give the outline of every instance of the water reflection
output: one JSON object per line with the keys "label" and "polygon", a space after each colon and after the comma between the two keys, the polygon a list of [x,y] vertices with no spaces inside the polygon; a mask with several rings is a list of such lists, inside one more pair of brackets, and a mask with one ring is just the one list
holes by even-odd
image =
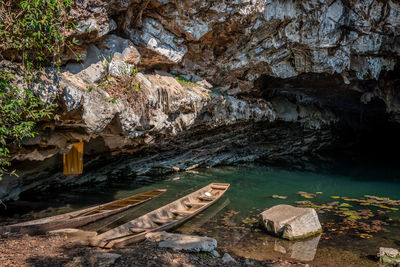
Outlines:
{"label": "water reflection", "polygon": [[318,244],[320,240],[321,235],[316,236],[310,239],[299,241],[291,241],[279,240],[275,241],[274,246],[274,251],[284,254],[293,259],[301,261],[313,261],[317,251]]}

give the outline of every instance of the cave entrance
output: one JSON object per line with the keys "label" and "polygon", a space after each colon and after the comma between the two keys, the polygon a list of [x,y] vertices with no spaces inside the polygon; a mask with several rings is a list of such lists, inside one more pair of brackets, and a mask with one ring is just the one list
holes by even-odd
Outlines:
{"label": "cave entrance", "polygon": [[381,160],[393,160],[391,155],[400,148],[400,123],[392,122],[390,116],[387,112],[385,103],[380,99],[376,97],[362,103],[364,93],[372,92],[378,85],[378,82],[374,80],[353,82],[348,85],[343,82],[343,78],[339,75],[334,75],[314,73],[307,73],[291,78],[285,79],[277,78],[266,75],[261,76],[255,83],[255,87],[260,97],[270,101],[276,97],[283,97],[294,103],[298,103],[304,105],[313,105],[323,109],[328,109],[332,112],[339,118],[339,122],[334,128],[335,135],[337,138],[335,145],[330,148],[332,152],[346,152],[352,154],[356,154],[361,157],[373,158]]}

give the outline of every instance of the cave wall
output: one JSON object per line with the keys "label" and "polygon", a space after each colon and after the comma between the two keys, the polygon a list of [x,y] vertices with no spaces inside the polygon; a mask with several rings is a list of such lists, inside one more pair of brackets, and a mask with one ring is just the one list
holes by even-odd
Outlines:
{"label": "cave wall", "polygon": [[[291,1],[252,0],[226,1],[112,0],[77,0],[68,17],[78,25],[72,35],[80,41],[74,52],[64,50],[61,73],[51,66],[30,84],[30,89],[47,103],[56,103],[60,120],[41,122],[38,127],[39,136],[24,141],[24,146],[13,150],[13,163],[21,178],[5,177],[0,183],[0,199],[17,198],[22,191],[106,180],[115,177],[132,176],[257,160],[262,158],[272,161],[312,153],[336,145],[342,134],[348,136],[380,127],[377,122],[399,122],[400,107],[399,52],[400,5],[394,1],[363,0]],[[85,141],[85,173],[74,178],[61,175],[60,156],[68,150],[69,145],[78,141]],[[99,85],[108,76],[123,78],[132,76],[132,69],[137,67],[140,72],[134,75],[141,86],[134,98],[119,97],[116,101],[108,101],[114,95]],[[2,60],[0,67],[9,67],[16,75],[18,83],[23,83],[18,63]],[[180,83],[175,79],[178,75],[191,82]],[[77,62],[76,53],[82,55],[83,61]]]}

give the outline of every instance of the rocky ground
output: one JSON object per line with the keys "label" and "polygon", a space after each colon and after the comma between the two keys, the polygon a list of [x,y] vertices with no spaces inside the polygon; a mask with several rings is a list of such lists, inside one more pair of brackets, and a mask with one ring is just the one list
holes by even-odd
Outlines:
{"label": "rocky ground", "polygon": [[[61,236],[43,236],[12,235],[10,236],[0,236],[0,265],[3,266],[113,266],[211,266],[234,265],[236,264],[224,262],[222,257],[216,258],[206,253],[187,253],[174,251],[170,249],[158,248],[156,244],[148,241],[133,245],[128,248],[111,250],[95,248],[77,244],[68,240]],[[257,261],[238,257],[234,257],[238,266],[308,266],[308,264],[303,264],[285,260],[277,261]],[[222,251],[219,253],[223,255]]]}

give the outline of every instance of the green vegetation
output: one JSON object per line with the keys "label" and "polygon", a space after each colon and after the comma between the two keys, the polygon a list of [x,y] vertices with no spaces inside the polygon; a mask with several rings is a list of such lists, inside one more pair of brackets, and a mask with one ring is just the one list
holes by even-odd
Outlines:
{"label": "green vegetation", "polygon": [[20,0],[0,0],[0,52],[8,51],[15,53],[22,58],[27,68],[40,66],[47,63],[52,62],[58,57],[66,42],[65,33],[67,23],[64,18],[66,17],[66,10],[72,6],[72,0],[28,0],[24,1]]}
{"label": "green vegetation", "polygon": [[117,99],[115,98],[106,98],[105,101],[109,103],[117,103]]}
{"label": "green vegetation", "polygon": [[179,77],[176,77],[176,80],[182,85],[180,86],[187,87],[194,86],[198,86],[198,84],[191,81],[181,76],[177,76]]}
{"label": "green vegetation", "polygon": [[66,21],[68,11],[71,7],[73,0],[0,0],[0,59],[6,59],[23,63],[23,75],[25,86],[18,88],[14,86],[14,76],[9,70],[4,68],[0,70],[0,179],[10,165],[10,147],[15,146],[20,146],[23,139],[27,137],[32,137],[36,135],[35,128],[37,122],[46,118],[51,118],[54,109],[53,105],[46,107],[40,99],[34,96],[29,87],[36,74],[50,64],[59,66],[61,61],[60,56],[61,52],[67,46],[76,44],[77,40],[67,41],[66,32],[75,27],[73,22]]}
{"label": "green vegetation", "polygon": [[20,146],[23,139],[27,137],[33,137],[38,133],[33,130],[37,122],[45,118],[50,118],[53,112],[54,106],[45,107],[43,102],[41,100],[34,96],[32,92],[28,90],[22,90],[11,85],[10,82],[14,77],[6,70],[2,69],[0,72],[0,179],[6,171],[6,167],[10,166],[9,160],[10,154],[9,146],[13,145]]}

